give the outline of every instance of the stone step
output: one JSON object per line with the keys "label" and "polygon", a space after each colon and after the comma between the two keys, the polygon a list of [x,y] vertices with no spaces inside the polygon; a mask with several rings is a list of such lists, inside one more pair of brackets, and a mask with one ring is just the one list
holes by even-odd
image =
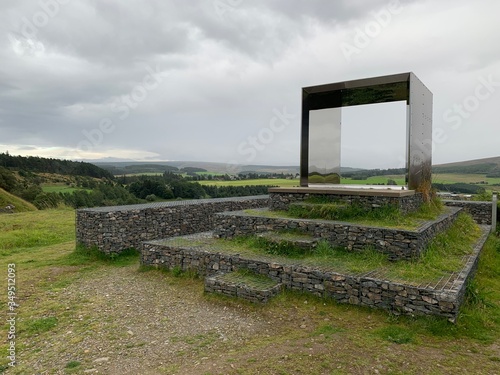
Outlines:
{"label": "stone step", "polygon": [[278,294],[283,288],[282,284],[273,280],[266,276],[257,274],[251,271],[243,270],[224,273],[219,273],[205,278],[205,285],[204,290],[208,293],[217,293],[228,296],[241,298],[252,302],[265,303],[271,298]]}
{"label": "stone step", "polygon": [[263,238],[268,241],[275,244],[280,244],[285,243],[299,248],[306,251],[312,251],[317,245],[320,239],[306,234],[294,233],[286,233],[269,231],[269,232],[256,233],[257,237]]}

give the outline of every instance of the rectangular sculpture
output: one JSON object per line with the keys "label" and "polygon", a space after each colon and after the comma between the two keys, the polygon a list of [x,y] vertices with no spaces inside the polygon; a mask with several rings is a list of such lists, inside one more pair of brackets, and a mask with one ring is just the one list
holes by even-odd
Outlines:
{"label": "rectangular sculpture", "polygon": [[401,126],[405,126],[407,135],[406,178],[408,189],[414,190],[430,188],[431,180],[432,148],[432,94],[422,82],[412,72],[322,85],[302,88],[302,109],[301,158],[300,166],[301,186],[308,186],[312,184],[339,184],[341,160],[340,150],[341,130],[341,107],[399,101],[406,101],[407,107],[407,117]]}

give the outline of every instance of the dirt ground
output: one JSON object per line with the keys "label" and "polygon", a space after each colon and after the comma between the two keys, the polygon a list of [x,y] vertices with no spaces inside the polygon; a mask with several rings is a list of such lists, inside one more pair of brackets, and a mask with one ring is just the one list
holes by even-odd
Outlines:
{"label": "dirt ground", "polygon": [[385,312],[340,305],[305,296],[285,293],[266,305],[255,305],[238,300],[203,294],[203,279],[178,278],[158,271],[141,271],[136,264],[122,267],[103,267],[83,272],[71,267],[50,268],[50,281],[33,294],[28,287],[20,306],[37,312],[37,316],[23,316],[26,320],[43,316],[57,316],[58,325],[49,331],[31,335],[20,333],[21,346],[18,355],[18,365],[5,373],[15,374],[242,374],[500,374],[500,346],[498,342],[485,344],[481,342],[419,335],[409,344],[397,344],[381,338],[377,331],[391,319]]}

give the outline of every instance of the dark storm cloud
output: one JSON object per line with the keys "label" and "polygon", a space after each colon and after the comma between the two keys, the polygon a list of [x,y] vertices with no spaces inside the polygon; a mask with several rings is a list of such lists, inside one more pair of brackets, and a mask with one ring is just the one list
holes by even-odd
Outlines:
{"label": "dark storm cloud", "polygon": [[[470,137],[471,122],[480,120],[484,132],[492,128],[491,101],[483,101],[457,131],[443,121],[443,113],[472,94],[479,78],[498,71],[500,58],[494,37],[498,32],[498,24],[492,15],[499,6],[497,2],[483,0],[473,4],[466,1],[355,1],[249,0],[138,1],[26,0],[0,3],[0,145],[28,152],[34,147],[61,147],[71,157],[123,156],[129,153],[135,157],[174,159],[184,158],[223,161],[234,158],[243,163],[298,163],[300,87],[316,84],[413,70],[435,93],[435,125],[446,130],[447,140],[438,145],[436,155],[452,155],[460,142]],[[252,151],[248,141],[263,134],[273,121],[276,111],[287,111],[297,116],[269,141]],[[349,60],[340,46],[344,43],[356,48]],[[399,7],[397,13],[387,13],[392,3]],[[90,145],[89,155],[81,152],[82,145]],[[255,160],[247,160],[257,150]],[[371,36],[362,35],[367,29]]]}

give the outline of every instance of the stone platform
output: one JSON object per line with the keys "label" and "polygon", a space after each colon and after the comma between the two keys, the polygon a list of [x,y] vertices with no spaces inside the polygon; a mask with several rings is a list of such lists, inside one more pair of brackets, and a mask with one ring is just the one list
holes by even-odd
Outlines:
{"label": "stone platform", "polygon": [[236,236],[249,235],[272,231],[295,230],[314,237],[326,240],[333,246],[345,247],[350,250],[362,251],[370,246],[387,255],[390,260],[409,260],[419,257],[432,238],[438,233],[447,229],[452,225],[462,208],[456,207],[448,207],[446,212],[441,215],[435,220],[422,223],[418,228],[411,230],[363,225],[337,221],[313,219],[297,219],[285,217],[271,217],[272,212],[265,208],[248,210],[219,213],[214,215],[214,233],[216,237],[230,239]]}
{"label": "stone platform", "polygon": [[304,201],[313,196],[319,196],[323,197],[327,200],[347,204],[357,204],[368,210],[385,205],[391,205],[397,207],[401,213],[409,213],[417,210],[423,202],[422,194],[418,193],[413,190],[402,190],[400,186],[398,189],[385,187],[385,188],[364,186],[363,188],[343,187],[304,187],[282,188],[269,188],[269,208],[272,210],[287,210],[290,204]]}
{"label": "stone platform", "polygon": [[265,303],[271,298],[278,294],[282,289],[282,284],[274,281],[268,277],[260,275],[258,279],[254,277],[246,275],[242,275],[237,272],[231,272],[227,273],[219,273],[213,276],[209,276],[205,278],[205,292],[210,293],[217,293],[228,296],[241,298],[252,302]]}
{"label": "stone platform", "polygon": [[[318,296],[330,298],[342,303],[386,309],[397,314],[418,315],[438,315],[455,322],[464,297],[467,283],[475,274],[479,255],[490,230],[490,226],[482,226],[482,235],[471,250],[470,254],[463,257],[462,266],[454,272],[445,273],[433,280],[429,280],[417,284],[406,280],[391,278],[384,269],[376,269],[361,273],[354,273],[311,261],[304,260],[300,261],[283,257],[268,255],[259,255],[243,252],[228,245],[221,244],[221,240],[213,239],[213,233],[209,232],[161,240],[144,242],[141,254],[141,264],[169,269],[178,268],[186,271],[191,270],[207,277],[206,288],[229,295],[242,294],[251,295],[251,289],[242,284],[238,287],[231,284],[230,280],[220,282],[222,275],[244,269],[266,276],[276,283],[271,295],[279,288],[278,284],[282,284],[284,288],[311,293]],[[264,292],[261,296],[253,295],[254,300],[267,296]]]}

